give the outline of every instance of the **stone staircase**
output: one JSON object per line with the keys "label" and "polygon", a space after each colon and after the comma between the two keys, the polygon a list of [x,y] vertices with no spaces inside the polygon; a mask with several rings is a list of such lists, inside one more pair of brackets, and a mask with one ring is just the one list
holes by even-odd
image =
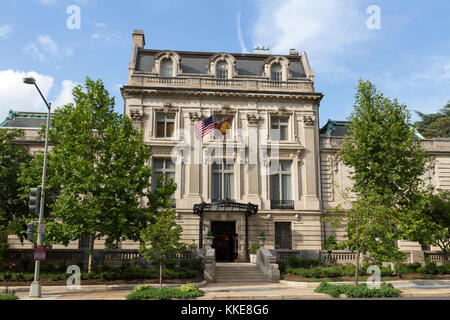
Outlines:
{"label": "stone staircase", "polygon": [[214,282],[219,283],[265,283],[269,282],[265,279],[264,275],[255,264],[247,263],[216,263],[215,274]]}

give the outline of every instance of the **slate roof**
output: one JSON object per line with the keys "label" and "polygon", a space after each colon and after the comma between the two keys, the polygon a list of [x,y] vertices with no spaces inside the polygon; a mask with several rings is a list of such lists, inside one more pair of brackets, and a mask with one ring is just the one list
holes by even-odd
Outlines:
{"label": "slate roof", "polygon": [[[217,52],[202,52],[180,51],[175,51],[180,55],[181,59],[180,65],[183,73],[190,74],[208,74],[210,63],[210,58],[217,54]],[[262,76],[265,59],[273,55],[259,54],[228,53],[236,59],[236,69],[238,76]],[[155,65],[155,61],[154,56],[163,50],[143,49],[139,49],[136,64],[136,71],[151,72]],[[297,55],[282,55],[290,61],[289,67],[292,78],[303,78],[307,76],[302,66],[301,56]]]}
{"label": "slate roof", "polygon": [[4,121],[0,123],[0,128],[41,128],[41,124],[46,124],[47,113],[43,112],[16,112],[10,109],[8,116]]}
{"label": "slate roof", "polygon": [[[320,130],[320,134],[322,134],[337,137],[343,137],[347,135],[348,135],[348,129],[347,125],[351,123],[348,121],[336,121],[329,119],[326,125],[323,126]],[[414,132],[416,138],[421,139],[425,139],[415,128]]]}
{"label": "slate roof", "polygon": [[334,121],[330,119],[329,119],[326,125],[323,126],[320,130],[320,134],[330,135],[331,136],[342,137],[348,134],[348,129],[347,125],[351,122],[347,121]]}

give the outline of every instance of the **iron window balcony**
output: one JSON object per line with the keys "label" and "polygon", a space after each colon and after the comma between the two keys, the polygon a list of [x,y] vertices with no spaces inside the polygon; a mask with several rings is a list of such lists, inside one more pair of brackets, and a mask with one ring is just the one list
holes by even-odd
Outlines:
{"label": "iron window balcony", "polygon": [[293,200],[271,200],[271,209],[294,209],[294,204]]}

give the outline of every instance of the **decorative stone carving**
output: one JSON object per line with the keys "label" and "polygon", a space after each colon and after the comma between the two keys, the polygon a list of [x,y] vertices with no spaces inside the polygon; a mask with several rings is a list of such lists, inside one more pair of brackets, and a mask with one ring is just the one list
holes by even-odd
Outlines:
{"label": "decorative stone carving", "polygon": [[203,119],[201,112],[189,112],[188,116],[191,121],[199,121]]}
{"label": "decorative stone carving", "polygon": [[332,157],[332,161],[334,172],[337,173],[339,169],[339,161],[341,160],[339,155],[337,154],[339,153],[335,153]]}
{"label": "decorative stone carving", "polygon": [[314,115],[304,115],[303,118],[303,123],[304,121],[305,125],[312,126],[314,125],[315,121],[316,120]]}
{"label": "decorative stone carving", "polygon": [[142,107],[131,107],[130,105],[130,117],[133,122],[138,122],[142,121],[143,117],[143,112]]}
{"label": "decorative stone carving", "polygon": [[174,113],[178,111],[178,108],[174,107],[171,103],[167,103],[162,106],[164,107],[155,108],[155,111],[159,112],[170,113]]}
{"label": "decorative stone carving", "polygon": [[250,123],[252,124],[256,124],[261,120],[261,116],[259,114],[255,113],[248,113],[244,116],[246,116],[246,120]]}
{"label": "decorative stone carving", "polygon": [[214,114],[226,116],[230,116],[235,115],[236,111],[237,110],[233,110],[229,105],[225,104],[223,104],[221,108],[216,108],[212,110]]}
{"label": "decorative stone carving", "polygon": [[279,106],[277,111],[271,111],[269,112],[271,116],[286,117],[287,117],[293,114],[293,112],[292,111],[288,111],[285,106]]}

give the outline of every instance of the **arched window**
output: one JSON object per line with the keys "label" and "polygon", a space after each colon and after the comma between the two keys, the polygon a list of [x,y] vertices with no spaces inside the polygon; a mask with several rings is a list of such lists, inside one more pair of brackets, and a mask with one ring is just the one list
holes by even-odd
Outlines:
{"label": "arched window", "polygon": [[274,81],[282,81],[282,68],[280,63],[276,63],[271,66],[271,80]]}
{"label": "arched window", "polygon": [[165,77],[172,77],[173,75],[173,63],[171,59],[164,59],[161,63],[161,72],[160,76]]}
{"label": "arched window", "polygon": [[216,71],[216,76],[217,78],[226,79],[228,78],[228,65],[226,62],[222,61],[217,64]]}

